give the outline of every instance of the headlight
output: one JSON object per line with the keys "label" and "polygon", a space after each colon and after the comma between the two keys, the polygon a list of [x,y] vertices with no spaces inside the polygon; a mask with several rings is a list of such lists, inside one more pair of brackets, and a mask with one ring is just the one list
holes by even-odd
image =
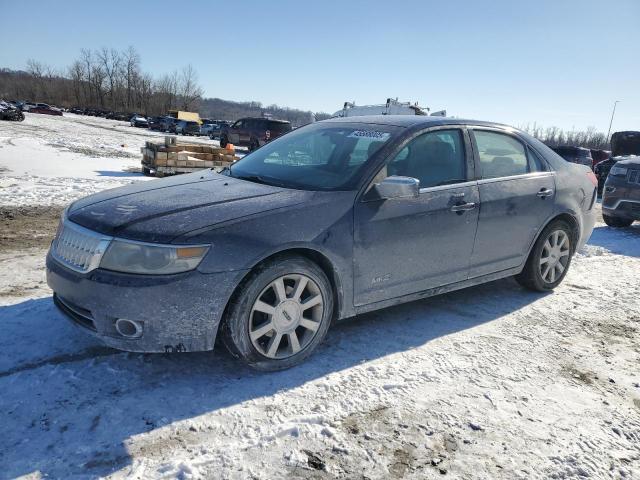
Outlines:
{"label": "headlight", "polygon": [[610,170],[609,174],[615,176],[626,176],[627,172],[627,168],[623,167],[613,166]]}
{"label": "headlight", "polygon": [[190,245],[180,246],[151,244],[114,239],[110,244],[101,261],[100,268],[121,272],[143,274],[170,274],[188,271],[197,267],[209,249],[209,245]]}

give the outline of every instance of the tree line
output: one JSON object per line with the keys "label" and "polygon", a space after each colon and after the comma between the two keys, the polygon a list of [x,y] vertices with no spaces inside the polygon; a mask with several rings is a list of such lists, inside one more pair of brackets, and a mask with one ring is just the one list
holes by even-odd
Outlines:
{"label": "tree line", "polygon": [[58,106],[100,109],[113,111],[136,112],[154,114],[166,113],[170,109],[188,110],[196,108],[202,94],[202,90],[198,83],[197,73],[191,65],[156,78],[141,69],[140,55],[132,46],[123,51],[105,48],[94,50],[82,49],[79,56],[68,68],[61,70],[33,59],[28,60],[26,71],[12,71],[4,68],[0,73],[0,94],[5,98],[50,103]]}
{"label": "tree line", "polygon": [[566,145],[595,149],[599,149],[610,150],[610,145],[609,140],[604,132],[597,131],[595,127],[589,127],[585,130],[576,130],[566,131],[558,127],[543,127],[534,123],[533,125],[527,125],[519,127],[524,131],[551,147]]}
{"label": "tree line", "polygon": [[[78,57],[66,68],[60,69],[33,59],[28,60],[25,72],[6,69],[0,69],[0,98],[41,102],[68,108],[73,107],[123,112],[140,113],[148,115],[164,115],[170,110],[198,111],[205,118],[233,120],[245,116],[258,116],[268,113],[275,118],[290,120],[296,126],[309,123],[313,116],[312,112],[270,105],[265,107],[259,102],[238,102],[226,101],[218,98],[204,99],[196,70],[191,65],[156,77],[141,69],[141,57],[133,47],[120,51],[104,47],[96,50],[82,49]],[[318,113],[315,118],[322,119],[327,118],[328,114]]]}

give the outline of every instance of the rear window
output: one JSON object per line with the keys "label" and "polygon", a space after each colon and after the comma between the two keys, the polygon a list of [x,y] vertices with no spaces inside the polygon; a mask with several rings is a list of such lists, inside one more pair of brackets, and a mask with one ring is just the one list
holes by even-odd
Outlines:
{"label": "rear window", "polygon": [[267,129],[271,131],[272,132],[282,133],[286,132],[291,131],[291,125],[290,123],[269,121],[268,123],[267,121]]}

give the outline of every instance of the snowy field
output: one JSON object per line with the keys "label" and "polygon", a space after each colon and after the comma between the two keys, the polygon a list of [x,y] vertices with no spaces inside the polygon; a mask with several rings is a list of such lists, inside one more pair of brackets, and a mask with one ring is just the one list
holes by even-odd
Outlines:
{"label": "snowy field", "polygon": [[0,478],[218,478],[241,479],[305,478],[325,479],[450,478],[515,479],[544,478],[640,478],[640,226],[616,231],[599,222],[588,245],[578,253],[564,282],[553,294],[535,294],[505,280],[365,315],[333,327],[321,349],[302,366],[283,372],[267,374],[249,371],[220,348],[213,353],[161,355],[128,354],[109,349],[69,324],[54,307],[43,274],[44,257],[62,205],[81,195],[135,181],[152,181],[138,174],[141,144],[154,134],[115,121],[70,115],[60,118],[28,114],[24,123],[0,122],[0,474]]}

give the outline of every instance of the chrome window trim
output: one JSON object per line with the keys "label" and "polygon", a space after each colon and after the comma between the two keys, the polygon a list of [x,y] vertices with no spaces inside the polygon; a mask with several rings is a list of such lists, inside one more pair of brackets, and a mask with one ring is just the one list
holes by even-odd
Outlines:
{"label": "chrome window trim", "polygon": [[471,180],[463,182],[447,184],[445,185],[441,185],[437,186],[420,188],[419,191],[420,194],[440,191],[458,188],[462,188],[474,186],[478,183],[476,180]]}
{"label": "chrome window trim", "polygon": [[542,172],[531,172],[523,174],[500,177],[482,179],[478,179],[477,182],[479,185],[484,184],[505,181],[527,178],[545,177],[549,177],[554,176],[554,171],[544,171]]}

